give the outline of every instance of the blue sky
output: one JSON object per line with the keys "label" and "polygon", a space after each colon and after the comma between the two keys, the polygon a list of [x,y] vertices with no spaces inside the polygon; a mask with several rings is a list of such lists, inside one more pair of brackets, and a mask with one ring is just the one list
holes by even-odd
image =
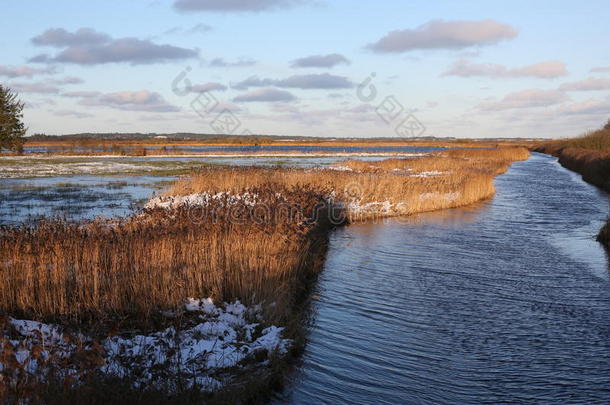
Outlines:
{"label": "blue sky", "polygon": [[[59,0],[49,10],[47,1],[5,1],[2,23],[0,27],[0,82],[18,91],[27,104],[25,117],[30,133],[121,132],[219,132],[340,137],[393,137],[403,122],[418,122],[417,135],[448,137],[570,137],[599,126],[610,117],[610,52],[606,42],[610,35],[605,1],[588,1],[585,7],[574,1],[471,1],[467,2],[391,1],[361,2],[342,0],[179,0],[126,2],[114,0],[82,2]],[[374,98],[359,97],[358,85],[369,77],[377,92]]]}

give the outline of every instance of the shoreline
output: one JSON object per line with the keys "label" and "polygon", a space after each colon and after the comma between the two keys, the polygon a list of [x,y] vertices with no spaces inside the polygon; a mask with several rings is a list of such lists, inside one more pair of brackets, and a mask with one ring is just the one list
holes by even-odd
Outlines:
{"label": "shoreline", "polygon": [[[558,162],[565,168],[581,175],[582,179],[588,183],[593,185],[610,194],[610,152],[573,148],[549,144],[544,144],[532,149],[536,152],[547,154],[558,158]],[[610,212],[607,222],[596,237],[601,244],[610,250]]]}

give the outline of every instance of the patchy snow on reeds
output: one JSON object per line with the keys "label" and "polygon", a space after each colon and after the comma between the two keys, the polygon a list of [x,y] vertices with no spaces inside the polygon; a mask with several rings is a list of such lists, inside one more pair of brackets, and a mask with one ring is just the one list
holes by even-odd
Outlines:
{"label": "patchy snow on reeds", "polygon": [[409,177],[417,177],[422,178],[439,176],[449,174],[452,172],[444,171],[438,171],[432,170],[434,171],[425,171],[413,174],[410,174]]}
{"label": "patchy snow on reeds", "polygon": [[[175,209],[184,206],[189,206],[193,207],[202,206],[206,206],[215,201],[224,201],[229,205],[241,202],[249,206],[254,206],[259,200],[259,196],[254,193],[247,192],[239,194],[231,194],[227,192],[221,192],[213,194],[205,192],[201,193],[197,193],[181,196],[157,196],[152,198],[145,204],[144,208],[147,209],[161,208],[168,209]],[[281,196],[277,195],[275,196],[279,198]]]}
{"label": "patchy snow on reeds", "polygon": [[[262,311],[260,306],[246,307],[238,301],[218,306],[208,299],[189,299],[182,310],[163,314],[169,317],[187,315],[195,320],[182,330],[171,327],[152,334],[129,336],[113,336],[97,341],[84,335],[67,335],[60,326],[27,320],[9,318],[0,340],[4,342],[3,349],[4,355],[0,364],[0,372],[17,368],[32,378],[44,381],[52,366],[55,375],[77,382],[82,370],[77,369],[74,362],[63,362],[56,359],[71,359],[84,353],[93,353],[99,356],[96,370],[106,375],[131,380],[135,388],[152,387],[172,391],[178,388],[177,384],[185,384],[190,388],[196,388],[202,391],[215,391],[223,387],[230,377],[229,368],[241,368],[263,366],[268,363],[270,355],[287,353],[293,341],[282,337],[283,328],[275,326],[262,327]],[[67,364],[65,369],[57,369],[61,364]]]}

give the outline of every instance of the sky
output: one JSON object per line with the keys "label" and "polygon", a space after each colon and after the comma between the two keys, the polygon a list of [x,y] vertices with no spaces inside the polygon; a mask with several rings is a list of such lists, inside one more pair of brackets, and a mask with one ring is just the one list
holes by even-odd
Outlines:
{"label": "sky", "polygon": [[114,132],[169,133],[180,132],[348,137],[402,137],[423,136],[477,138],[499,137],[552,138],[575,136],[602,126],[610,117],[610,30],[606,1],[544,1],[470,1],[226,0],[54,1],[6,0],[3,4],[3,22],[0,26],[0,83],[15,90],[26,104],[24,118],[29,133],[64,134],[86,132]]}

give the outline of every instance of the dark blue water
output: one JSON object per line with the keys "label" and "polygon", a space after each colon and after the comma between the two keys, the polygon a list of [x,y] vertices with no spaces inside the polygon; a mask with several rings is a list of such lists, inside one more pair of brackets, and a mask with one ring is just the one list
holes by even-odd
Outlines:
{"label": "dark blue water", "polygon": [[[446,148],[436,147],[384,146],[348,146],[292,145],[234,145],[230,146],[218,145],[203,146],[187,145],[167,146],[169,151],[194,152],[288,152],[297,152],[356,153],[426,153],[443,150]],[[23,150],[27,153],[40,153],[64,151],[89,152],[97,152],[112,151],[112,148],[98,147],[85,147],[77,146],[73,147],[51,146],[26,146]],[[147,146],[146,149],[151,150],[160,150],[163,146]],[[125,146],[124,150],[130,150],[130,146]]]}
{"label": "dark blue water", "polygon": [[352,225],[333,234],[327,262],[319,284],[308,345],[291,386],[274,402],[296,404],[493,404],[504,403],[577,404],[610,404],[610,287],[608,257],[593,238],[609,211],[608,197],[558,165],[555,159],[537,154],[528,161],[515,163],[508,173],[496,179],[497,194],[493,200],[474,207],[429,214],[377,224]]}

